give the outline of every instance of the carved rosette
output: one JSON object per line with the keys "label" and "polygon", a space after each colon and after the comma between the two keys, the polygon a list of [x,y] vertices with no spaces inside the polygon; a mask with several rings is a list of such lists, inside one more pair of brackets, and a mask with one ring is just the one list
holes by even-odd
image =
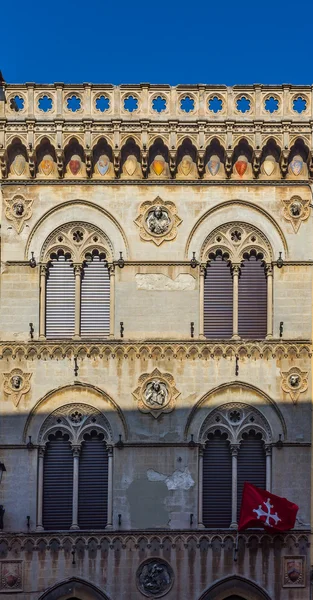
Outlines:
{"label": "carved rosette", "polygon": [[137,586],[140,592],[144,595],[151,598],[158,598],[163,596],[169,592],[173,584],[174,576],[171,566],[165,561],[157,557],[155,558],[149,558],[142,563],[137,570],[136,579]]}
{"label": "carved rosette", "polygon": [[308,372],[302,371],[298,367],[294,367],[285,372],[281,372],[282,378],[281,386],[283,391],[290,394],[292,400],[295,405],[298,401],[301,393],[305,392],[308,388]]}
{"label": "carved rosette", "polygon": [[156,419],[163,413],[169,413],[174,409],[177,398],[181,393],[176,389],[174,379],[172,375],[168,373],[161,373],[157,368],[151,373],[145,373],[140,376],[138,382],[138,386],[133,393],[134,398],[137,402],[138,409],[144,413],[149,413]]}
{"label": "carved rosette", "polygon": [[135,220],[135,224],[139,227],[141,239],[145,241],[151,241],[159,246],[165,241],[170,241],[176,238],[177,234],[177,228],[181,223],[182,221],[177,214],[177,210],[175,204],[170,201],[163,201],[159,196],[153,201],[147,201],[141,204],[138,217]]}
{"label": "carved rosette", "polygon": [[289,199],[283,200],[283,216],[285,220],[291,222],[291,223],[296,234],[302,222],[307,220],[310,214],[310,199],[303,199],[299,196],[293,196]]}
{"label": "carved rosette", "polygon": [[3,388],[4,393],[6,396],[11,398],[15,406],[19,406],[18,405],[23,395],[25,395],[29,392],[30,388],[30,381],[32,374],[30,373],[24,373],[21,369],[15,368],[9,373],[4,373],[3,375],[4,379]]}
{"label": "carved rosette", "polygon": [[23,230],[26,221],[30,219],[32,215],[32,209],[33,199],[26,198],[21,194],[17,194],[10,198],[5,200],[5,215],[8,221],[11,221],[18,234]]}

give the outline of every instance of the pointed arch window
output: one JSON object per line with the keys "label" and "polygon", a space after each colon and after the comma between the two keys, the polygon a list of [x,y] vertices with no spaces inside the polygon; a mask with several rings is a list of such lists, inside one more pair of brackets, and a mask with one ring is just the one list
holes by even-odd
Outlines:
{"label": "pointed arch window", "polygon": [[273,271],[270,246],[262,233],[255,230],[250,226],[238,223],[221,227],[210,235],[206,244],[206,263],[201,266],[200,273],[200,335],[209,339],[225,339],[234,338],[261,339],[273,337]]}
{"label": "pointed arch window", "polygon": [[113,454],[112,446],[107,443],[111,437],[110,427],[103,414],[87,405],[77,404],[59,408],[47,418],[40,432],[39,439],[38,467],[37,516],[37,530],[101,529],[112,525]]}
{"label": "pointed arch window", "polygon": [[114,264],[109,267],[108,254],[103,244],[109,244],[103,233],[94,226],[80,223],[70,223],[54,231],[47,240],[42,251],[40,270],[40,338],[59,339],[102,338],[114,335]]}
{"label": "pointed arch window", "polygon": [[271,438],[269,426],[259,411],[249,406],[238,403],[231,403],[213,411],[204,427],[203,446],[200,450],[199,475],[199,480],[201,487],[199,491],[199,524],[209,528],[236,528],[239,517],[243,488],[245,481],[249,482],[258,487],[271,491]]}

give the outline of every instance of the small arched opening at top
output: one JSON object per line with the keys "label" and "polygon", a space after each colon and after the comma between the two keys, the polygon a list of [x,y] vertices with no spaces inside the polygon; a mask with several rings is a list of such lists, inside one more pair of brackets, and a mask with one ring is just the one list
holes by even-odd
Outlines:
{"label": "small arched opening at top", "polygon": [[170,174],[169,171],[169,154],[168,147],[164,143],[164,142],[161,138],[157,138],[150,147],[149,152],[149,177],[162,179],[164,178],[168,178]]}
{"label": "small arched opening at top", "polygon": [[93,149],[93,164],[94,176],[101,178],[109,178],[114,177],[113,158],[113,154],[111,146],[108,143],[106,139],[100,138],[96,144]]}
{"label": "small arched opening at top", "polygon": [[9,177],[14,178],[25,178],[29,177],[29,168],[27,151],[25,146],[19,138],[14,138],[8,147],[7,151],[8,157],[8,161]]}
{"label": "small arched opening at top", "polygon": [[126,179],[129,178],[142,178],[141,161],[141,152],[139,146],[133,138],[128,138],[124,145],[122,146],[121,155],[121,168],[122,170],[121,177]]}
{"label": "small arched opening at top", "polygon": [[217,138],[213,138],[210,142],[206,149],[204,161],[205,165],[205,177],[221,178],[225,177],[225,149]]}
{"label": "small arched opening at top", "polygon": [[65,176],[69,178],[84,177],[86,176],[85,156],[83,148],[76,138],[72,138],[68,143],[65,148],[64,152],[65,160]]}

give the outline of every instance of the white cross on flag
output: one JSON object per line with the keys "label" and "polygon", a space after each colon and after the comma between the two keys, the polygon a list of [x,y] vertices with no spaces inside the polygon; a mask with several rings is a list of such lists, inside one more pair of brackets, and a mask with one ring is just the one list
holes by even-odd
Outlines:
{"label": "white cross on flag", "polygon": [[243,491],[241,509],[238,527],[238,531],[251,527],[263,527],[269,531],[285,531],[294,528],[297,512],[299,507],[285,498],[272,494],[249,483],[245,482]]}

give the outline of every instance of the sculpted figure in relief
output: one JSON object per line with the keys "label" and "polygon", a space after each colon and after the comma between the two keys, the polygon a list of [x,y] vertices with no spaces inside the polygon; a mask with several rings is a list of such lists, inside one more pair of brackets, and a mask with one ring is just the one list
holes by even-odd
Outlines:
{"label": "sculpted figure in relief", "polygon": [[170,219],[167,212],[160,206],[156,206],[152,212],[150,212],[147,218],[147,226],[150,231],[156,234],[163,234],[169,229],[170,225]]}
{"label": "sculpted figure in relief", "polygon": [[16,375],[12,377],[11,382],[12,388],[15,390],[19,390],[21,387],[22,382],[22,378],[20,376]]}
{"label": "sculpted figure in relief", "polygon": [[148,384],[144,394],[146,404],[153,406],[164,406],[167,400],[168,396],[168,392],[167,388],[165,384],[159,380],[154,380]]}

